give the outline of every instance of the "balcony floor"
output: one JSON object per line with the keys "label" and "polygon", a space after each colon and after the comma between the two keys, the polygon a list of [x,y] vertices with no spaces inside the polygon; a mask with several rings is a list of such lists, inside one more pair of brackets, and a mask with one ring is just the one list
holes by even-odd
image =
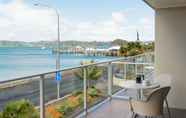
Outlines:
{"label": "balcony floor", "polygon": [[[89,115],[85,118],[131,118],[130,112],[128,106],[128,102],[125,100],[116,99],[112,99],[112,100],[99,107],[99,108],[94,111],[90,113],[87,114]],[[186,118],[186,112],[185,110],[181,110],[171,109],[171,115],[172,117],[170,118]],[[166,117],[164,118],[168,118],[168,115],[165,108],[165,115]],[[144,118],[142,117],[137,117],[140,118]]]}
{"label": "balcony floor", "polygon": [[[123,99],[113,98],[112,100],[105,103],[100,106],[96,109],[91,112],[89,112],[86,118],[131,118],[131,113],[129,109],[129,107],[128,100]],[[186,118],[186,110],[171,109],[171,118]],[[163,110],[165,111],[165,118],[169,118],[168,117],[167,109]],[[123,96],[123,93],[120,93],[120,96]],[[136,117],[139,118],[144,118],[142,117]]]}

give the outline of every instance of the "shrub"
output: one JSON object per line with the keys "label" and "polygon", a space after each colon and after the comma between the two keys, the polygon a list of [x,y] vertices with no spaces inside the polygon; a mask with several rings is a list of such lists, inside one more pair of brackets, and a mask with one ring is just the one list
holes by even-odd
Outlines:
{"label": "shrub", "polygon": [[62,114],[55,109],[54,107],[50,106],[49,106],[46,108],[47,118],[62,118]]}
{"label": "shrub", "polygon": [[78,90],[76,92],[75,90],[72,94],[73,96],[77,96],[83,93],[82,91]]}
{"label": "shrub", "polygon": [[5,118],[39,118],[39,114],[38,113],[34,107],[29,101],[25,100],[18,100],[20,101],[16,101],[8,102],[10,103],[6,104],[4,110],[3,108],[2,117]]}
{"label": "shrub", "polygon": [[0,114],[0,118],[3,118],[2,113],[1,111]]}
{"label": "shrub", "polygon": [[73,108],[72,109],[76,108],[79,104],[78,98],[74,96],[72,96],[67,99],[67,100],[69,107]]}
{"label": "shrub", "polygon": [[84,98],[83,94],[80,94],[76,97],[78,97],[79,104],[82,105],[83,105],[84,99]]}
{"label": "shrub", "polygon": [[90,97],[94,97],[98,96],[98,90],[97,92],[96,88],[89,88],[88,91],[88,95],[92,96]]}
{"label": "shrub", "polygon": [[[67,117],[68,116],[75,110],[81,107],[82,107],[84,99],[84,95],[82,91],[76,91],[74,92],[73,92],[72,96],[69,97],[64,100],[60,107],[57,108],[57,111],[61,114],[62,114],[63,117]],[[87,102],[89,103],[93,103],[95,99],[95,97],[98,97],[101,93],[101,91],[100,91],[94,87],[90,87],[92,88],[88,88],[87,93],[88,93],[87,96]]]}
{"label": "shrub", "polygon": [[92,103],[94,100],[94,98],[89,95],[87,97],[87,101],[88,103]]}
{"label": "shrub", "polygon": [[102,93],[99,89],[94,88],[96,87],[92,87],[88,89],[88,95],[90,95],[92,97],[96,97],[101,96],[101,92]]}
{"label": "shrub", "polygon": [[74,110],[70,107],[68,102],[66,100],[61,107],[60,105],[60,108],[57,110],[62,114],[67,115],[68,113],[73,111]]}

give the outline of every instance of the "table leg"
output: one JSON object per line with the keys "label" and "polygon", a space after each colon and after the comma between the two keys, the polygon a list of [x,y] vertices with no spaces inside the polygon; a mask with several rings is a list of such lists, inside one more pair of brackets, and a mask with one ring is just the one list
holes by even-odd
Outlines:
{"label": "table leg", "polygon": [[143,100],[143,89],[137,89],[137,99],[139,100]]}
{"label": "table leg", "polygon": [[140,100],[140,89],[137,89],[137,100]]}
{"label": "table leg", "polygon": [[140,100],[143,100],[143,89],[140,89]]}

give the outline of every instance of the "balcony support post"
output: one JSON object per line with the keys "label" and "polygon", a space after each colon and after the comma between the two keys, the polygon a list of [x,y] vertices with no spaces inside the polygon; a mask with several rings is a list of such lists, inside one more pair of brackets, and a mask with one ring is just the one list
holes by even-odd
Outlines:
{"label": "balcony support post", "polygon": [[127,77],[126,79],[127,75],[127,70],[126,72],[127,68],[127,66],[128,65],[124,64],[124,78],[126,81]]}
{"label": "balcony support post", "polygon": [[60,81],[57,81],[57,99],[60,99]]}
{"label": "balcony support post", "polygon": [[84,90],[83,88],[84,94],[84,111],[86,116],[87,114],[87,78],[86,75],[87,77],[86,73],[87,74],[86,70],[88,69],[84,68],[83,69],[83,84]]}
{"label": "balcony support post", "polygon": [[113,80],[112,65],[110,62],[108,65],[108,95],[111,99],[112,94],[112,90]]}
{"label": "balcony support post", "polygon": [[41,75],[41,77],[39,81],[40,81],[40,118],[45,118],[45,106],[44,93],[44,88],[45,90],[44,83],[44,75]]}
{"label": "balcony support post", "polygon": [[135,68],[135,74],[137,77],[138,73],[137,68],[137,64],[134,64]]}

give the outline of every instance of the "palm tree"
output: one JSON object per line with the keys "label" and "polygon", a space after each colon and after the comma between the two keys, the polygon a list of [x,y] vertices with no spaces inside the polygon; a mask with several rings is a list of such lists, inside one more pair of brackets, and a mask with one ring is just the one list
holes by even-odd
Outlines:
{"label": "palm tree", "polygon": [[127,45],[123,45],[122,47],[121,45],[119,52],[121,56],[127,56],[128,50],[128,46]]}
{"label": "palm tree", "polygon": [[[88,87],[93,87],[94,83],[100,78],[102,74],[102,70],[96,66],[89,66],[91,67],[87,67],[86,70],[86,77],[88,81]],[[79,70],[75,72],[75,76],[80,79],[83,80],[84,74],[84,69],[79,69]],[[89,64],[87,63],[82,63],[81,61],[81,65],[82,65]],[[92,61],[88,63],[91,64],[89,63],[94,63],[94,61]]]}

